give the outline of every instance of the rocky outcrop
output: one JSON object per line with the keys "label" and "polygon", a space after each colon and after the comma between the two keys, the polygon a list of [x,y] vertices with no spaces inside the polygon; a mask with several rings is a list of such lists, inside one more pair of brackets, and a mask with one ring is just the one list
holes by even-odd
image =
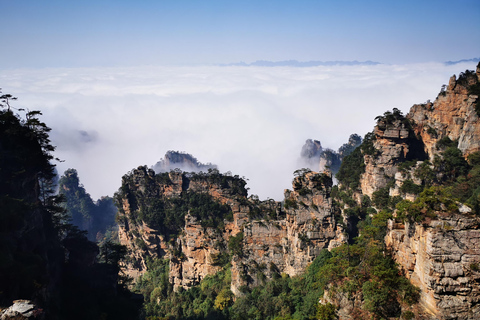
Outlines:
{"label": "rocky outcrop", "polygon": [[471,153],[480,150],[480,135],[479,116],[475,109],[479,99],[478,94],[472,94],[472,88],[478,87],[480,83],[480,64],[475,72],[467,70],[465,73],[460,73],[458,80],[454,74],[450,79],[448,86],[442,90],[433,103],[419,104],[413,106],[406,117],[413,120],[415,133],[420,136],[426,152],[432,160],[435,153],[435,146],[437,141],[444,137],[448,137],[452,140],[458,140],[458,147],[466,156]]}
{"label": "rocky outcrop", "polygon": [[[293,191],[285,190],[285,209],[279,201],[260,201],[255,197],[247,198],[243,180],[237,177],[226,177],[217,173],[213,178],[211,174],[197,175],[174,172],[163,174],[161,179],[150,170],[140,167],[124,178],[123,192],[116,198],[122,205],[120,219],[121,223],[119,232],[121,243],[127,245],[132,253],[129,264],[124,265],[124,271],[135,278],[145,272],[148,258],[158,258],[169,259],[169,278],[175,288],[183,287],[188,288],[199,283],[205,276],[213,274],[222,269],[225,263],[231,262],[232,292],[240,295],[240,286],[254,286],[269,278],[275,273],[283,272],[292,276],[302,272],[323,248],[333,248],[346,241],[341,228],[336,223],[330,195],[332,184],[331,176],[326,173],[305,172],[295,178]],[[221,221],[217,219],[217,225],[207,225],[193,213],[195,208],[189,208],[183,217],[184,221],[175,235],[154,228],[142,220],[134,217],[142,215],[148,194],[154,198],[165,199],[179,199],[189,194],[208,194],[216,202],[227,206],[232,213]]]}
{"label": "rocky outcrop", "polygon": [[194,172],[207,171],[210,169],[217,169],[216,165],[210,163],[204,164],[199,162],[196,158],[191,155],[187,153],[176,151],[168,151],[165,155],[164,159],[162,159],[155,164],[152,168],[156,173],[168,172],[172,170],[177,169],[187,172]]}
{"label": "rocky outcrop", "polygon": [[387,186],[389,182],[394,181],[400,163],[411,160],[421,161],[429,159],[433,160],[438,152],[436,145],[438,141],[445,137],[458,141],[458,147],[466,157],[471,153],[480,150],[480,133],[479,116],[476,110],[476,106],[478,102],[478,95],[472,93],[479,85],[480,65],[476,73],[468,70],[460,75],[457,80],[455,75],[450,78],[449,85],[440,92],[435,101],[422,104],[414,105],[405,117],[396,109],[392,112],[387,112],[382,116],[377,117],[378,121],[371,136],[372,149],[370,153],[364,153],[365,171],[360,180],[361,190],[364,195],[372,196],[373,192]]}
{"label": "rocky outcrop", "polygon": [[413,284],[421,289],[420,304],[433,316],[440,319],[477,319],[480,309],[480,218],[459,214],[437,213],[438,219],[423,224],[415,223],[396,224],[391,220],[386,238],[386,244],[395,260],[404,271],[406,276]]}
{"label": "rocky outcrop", "polygon": [[403,162],[414,159],[421,160],[425,158],[420,142],[415,136],[409,122],[401,114],[398,110],[394,109],[393,113],[387,112],[384,116],[376,117],[379,119],[377,124],[370,139],[367,143],[371,144],[370,152],[364,153],[365,171],[361,176],[360,183],[362,194],[371,197],[374,192],[387,186],[389,182],[393,179],[398,171],[398,165]]}
{"label": "rocky outcrop", "polygon": [[352,134],[349,138],[348,142],[344,144],[336,151],[328,148],[324,149],[319,141],[310,139],[307,140],[302,148],[298,165],[303,168],[304,167],[312,170],[321,172],[327,168],[335,175],[339,169],[343,158],[347,156],[362,143],[362,138],[356,134]]}
{"label": "rocky outcrop", "polygon": [[279,219],[250,221],[243,226],[244,239],[243,244],[244,248],[242,256],[234,258],[232,269],[232,291],[238,295],[238,290],[242,285],[257,284],[262,282],[263,276],[270,277],[276,272],[282,272],[292,276],[296,275],[304,271],[308,264],[316,258],[322,249],[331,249],[340,245],[347,240],[340,225],[336,224],[331,195],[332,182],[330,173],[306,172],[294,178],[293,185],[293,190],[285,190],[285,219]]}
{"label": "rocky outcrop", "polygon": [[26,300],[13,300],[13,305],[6,309],[0,312],[0,320],[11,320],[16,319],[14,320],[33,319],[44,319],[44,314],[43,310],[37,307],[32,301]]}
{"label": "rocky outcrop", "polygon": [[[405,118],[397,109],[377,118],[378,122],[370,138],[362,147],[365,166],[365,171],[360,177],[361,194],[371,196],[374,192],[383,188],[388,188],[390,196],[398,196],[414,202],[416,195],[400,191],[405,180],[410,180],[412,187],[425,185],[425,181],[415,174],[416,170],[428,168],[433,172],[434,168],[432,162],[437,157],[441,158],[441,151],[437,147],[437,142],[446,137],[453,141],[458,140],[458,147],[465,157],[474,152],[480,150],[480,124],[477,110],[478,96],[472,93],[479,89],[480,64],[476,73],[468,71],[450,79],[449,85],[442,90],[435,101],[413,106]],[[421,222],[390,223],[385,241],[393,257],[414,285],[419,287],[421,291],[420,304],[430,315],[432,319],[475,319],[480,311],[480,219],[470,214],[472,210],[463,204],[457,203],[459,209],[454,211],[435,211],[436,218],[429,217]],[[411,164],[400,169],[402,163],[412,160]]]}

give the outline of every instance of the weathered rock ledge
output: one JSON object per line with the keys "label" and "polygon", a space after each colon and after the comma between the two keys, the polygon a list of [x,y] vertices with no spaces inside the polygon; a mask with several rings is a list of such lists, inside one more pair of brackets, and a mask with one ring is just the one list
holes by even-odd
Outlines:
{"label": "weathered rock ledge", "polygon": [[434,317],[441,319],[477,319],[480,309],[480,218],[458,214],[448,215],[439,213],[438,218],[427,223],[412,223],[398,224],[390,222],[385,242],[393,257],[413,284],[421,289],[420,304]]}

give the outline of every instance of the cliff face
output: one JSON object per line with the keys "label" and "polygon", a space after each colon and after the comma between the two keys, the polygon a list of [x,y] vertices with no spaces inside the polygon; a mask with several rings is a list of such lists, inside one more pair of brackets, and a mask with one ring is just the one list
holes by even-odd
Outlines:
{"label": "cliff face", "polygon": [[234,257],[232,265],[232,292],[239,294],[238,288],[244,285],[261,283],[263,275],[270,278],[274,272],[283,272],[291,276],[302,273],[305,269],[318,255],[322,249],[330,249],[338,246],[346,241],[342,227],[336,223],[330,194],[332,185],[331,176],[327,173],[306,172],[294,178],[292,191],[285,190],[285,213],[277,213],[277,219],[248,220],[243,226],[243,254]]}
{"label": "cliff face", "polygon": [[[240,294],[240,286],[253,286],[262,282],[276,272],[284,272],[290,275],[294,275],[302,271],[318,254],[322,248],[332,248],[345,241],[341,228],[335,222],[330,195],[332,184],[330,175],[307,172],[295,178],[293,191],[285,191],[287,207],[283,210],[281,204],[272,200],[263,202],[254,197],[246,198],[245,182],[237,177],[226,177],[216,173],[197,175],[174,172],[162,175],[162,179],[144,167],[140,167],[124,178],[123,192],[117,195],[117,200],[124,205],[120,215],[121,224],[119,234],[122,243],[128,246],[132,253],[131,262],[124,266],[127,273],[135,277],[145,272],[148,259],[153,258],[169,259],[169,277],[175,288],[181,287],[188,288],[199,283],[201,279],[218,271],[227,263],[231,261],[231,289],[233,293]],[[138,204],[148,198],[148,192],[153,197],[165,200],[164,210],[170,201],[179,201],[193,195],[208,195],[213,202],[223,205],[229,211],[221,217],[217,211],[216,223],[212,225],[205,223],[205,216],[201,219],[190,202],[184,212],[175,235],[154,227],[152,221],[149,225],[144,220],[135,218],[147,211],[145,204]],[[162,215],[160,208],[155,214]],[[181,214],[178,209],[175,214]]]}
{"label": "cliff face", "polygon": [[[385,188],[388,194],[413,201],[418,197],[413,193],[401,192],[402,187],[409,179],[412,185],[409,190],[428,187],[427,178],[419,173],[421,169],[435,173],[429,178],[434,185],[452,184],[443,177],[446,169],[439,164],[446,156],[438,145],[441,140],[457,141],[461,158],[480,150],[480,125],[478,113],[478,95],[471,93],[478,90],[480,75],[480,63],[475,73],[468,71],[450,79],[449,86],[442,90],[435,101],[413,106],[405,118],[396,109],[377,118],[378,122],[366,145],[362,146],[365,170],[360,179],[359,194],[375,197],[375,192]],[[480,220],[471,208],[457,202],[455,206],[451,207],[441,204],[425,219],[408,220],[404,223],[390,221],[385,241],[390,253],[412,283],[421,289],[420,304],[431,315],[436,319],[475,319],[480,311],[480,275],[479,271],[480,259]],[[468,183],[472,183],[473,190],[478,188],[478,184],[469,181],[474,177],[470,174],[463,177],[464,184],[453,184],[453,188],[468,188]],[[415,202],[423,208],[416,214],[427,214],[425,203]],[[464,159],[459,159],[457,163],[451,170],[455,172]],[[459,190],[449,189],[454,194],[459,194]],[[405,168],[408,160],[414,163]],[[416,210],[411,206],[409,210]]]}
{"label": "cliff face", "polygon": [[478,95],[472,93],[472,88],[479,86],[480,66],[475,73],[468,71],[461,74],[458,80],[453,75],[446,90],[442,90],[434,102],[430,102],[413,106],[405,118],[395,108],[393,113],[388,112],[381,116],[377,117],[378,122],[371,136],[371,141],[373,149],[371,153],[364,153],[365,171],[360,180],[362,194],[370,196],[376,191],[387,186],[389,181],[395,180],[399,164],[411,160],[422,161],[428,159],[433,161],[438,152],[436,145],[441,139],[447,137],[453,141],[458,141],[458,147],[466,157],[473,152],[480,150],[480,131],[479,118],[476,108],[478,101]]}
{"label": "cliff face", "polygon": [[431,314],[446,319],[474,319],[480,312],[480,271],[479,267],[480,257],[480,241],[479,218],[457,214],[439,213],[438,218],[427,224],[410,223],[400,224],[390,223],[385,241],[394,258],[403,268],[407,277],[412,283],[421,289],[420,304]]}
{"label": "cliff face", "polygon": [[435,153],[435,145],[437,141],[444,137],[448,137],[452,140],[458,140],[458,147],[466,156],[480,149],[480,128],[478,125],[479,118],[475,109],[476,103],[479,99],[478,94],[472,94],[469,89],[479,84],[480,74],[480,67],[477,67],[476,73],[468,72],[460,74],[457,80],[455,75],[450,78],[448,86],[439,94],[434,103],[414,105],[407,116],[409,119],[413,120],[415,125],[414,129],[416,134],[421,137],[425,150],[432,160]]}

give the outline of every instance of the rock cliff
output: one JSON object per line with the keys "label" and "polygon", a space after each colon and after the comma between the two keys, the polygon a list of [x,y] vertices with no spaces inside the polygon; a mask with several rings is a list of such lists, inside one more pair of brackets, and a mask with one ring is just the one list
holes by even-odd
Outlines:
{"label": "rock cliff", "polygon": [[[219,271],[229,287],[218,294],[213,303],[218,311],[234,300],[233,294],[240,300],[254,287],[264,285],[269,278],[286,278],[302,273],[323,249],[332,250],[319,267],[327,266],[334,275],[318,281],[325,290],[332,293],[321,309],[346,319],[403,317],[410,318],[416,313],[427,319],[474,319],[480,311],[480,175],[479,66],[476,72],[468,71],[452,78],[434,102],[414,106],[405,117],[397,108],[378,117],[377,124],[357,149],[358,139],[352,139],[334,155],[343,161],[337,176],[340,185],[333,187],[331,172],[316,173],[308,169],[296,170],[291,190],[285,190],[284,202],[261,201],[255,196],[247,197],[246,182],[238,176],[222,175],[215,168],[207,173],[186,173],[179,170],[156,174],[153,170],[141,166],[123,177],[121,187],[115,197],[118,205],[121,242],[130,248],[131,255],[122,268],[135,278],[141,277],[156,258],[168,261],[168,280],[178,292],[193,287]],[[308,140],[301,155],[313,164],[312,159],[327,160],[319,141]],[[162,287],[157,287],[154,297],[159,297]],[[414,307],[418,292],[420,305]],[[418,287],[419,292],[405,278]]]}
{"label": "rock cliff", "polygon": [[[421,289],[420,304],[432,319],[476,319],[480,311],[480,283],[479,279],[480,251],[480,220],[478,216],[477,195],[473,190],[479,188],[474,161],[468,166],[464,159],[480,150],[479,92],[480,63],[475,71],[467,71],[451,78],[448,86],[444,86],[435,101],[413,106],[405,118],[397,108],[376,118],[378,122],[372,133],[368,134],[361,148],[364,166],[360,176],[358,189],[353,190],[354,198],[359,202],[365,196],[369,196],[377,210],[390,208],[396,217],[390,222],[385,240],[389,252],[411,282]],[[432,185],[438,188],[428,190],[445,190],[451,199],[449,204],[443,203],[439,194],[422,193],[418,200],[420,190],[426,190]],[[462,197],[468,202],[468,206],[457,201]],[[402,198],[410,201],[395,206]],[[401,215],[408,214],[410,219]]]}
{"label": "rock cliff", "polygon": [[478,124],[479,119],[478,106],[478,88],[480,81],[480,68],[478,65],[476,72],[468,71],[460,74],[458,80],[454,74],[450,79],[448,86],[444,87],[433,103],[418,104],[413,106],[406,117],[413,120],[415,132],[423,142],[425,151],[432,161],[435,154],[435,148],[436,142],[444,137],[448,137],[452,140],[458,140],[458,147],[466,156],[480,149],[480,128]]}
{"label": "rock cliff", "polygon": [[447,319],[475,319],[480,313],[480,245],[480,238],[479,219],[468,215],[439,212],[437,219],[425,224],[414,223],[396,224],[391,220],[385,241],[394,258],[403,267],[406,276],[413,284],[421,289],[420,303],[432,316]]}
{"label": "rock cliff", "polygon": [[[231,291],[239,295],[241,286],[255,286],[279,271],[293,276],[302,271],[318,254],[321,249],[335,247],[345,241],[342,229],[335,221],[330,193],[332,185],[331,176],[325,173],[304,172],[295,178],[293,190],[285,190],[285,209],[281,203],[273,201],[260,201],[254,196],[247,198],[244,181],[237,176],[226,176],[212,170],[206,174],[174,172],[158,175],[144,167],[139,167],[123,178],[123,184],[117,196],[117,201],[122,204],[119,233],[122,244],[127,245],[132,253],[130,262],[124,266],[127,273],[136,278],[147,270],[148,260],[154,258],[169,259],[169,278],[175,288],[188,288],[199,283],[206,276],[221,270],[223,265],[231,261]],[[175,228],[165,229],[165,219],[160,226],[148,217],[149,209],[153,208],[155,199],[163,201],[152,213],[156,217],[163,216],[167,219],[175,219],[168,215],[168,207],[173,208],[178,223]],[[204,216],[199,215],[196,211],[206,208],[214,209]],[[191,202],[192,197],[207,196],[202,203]]]}

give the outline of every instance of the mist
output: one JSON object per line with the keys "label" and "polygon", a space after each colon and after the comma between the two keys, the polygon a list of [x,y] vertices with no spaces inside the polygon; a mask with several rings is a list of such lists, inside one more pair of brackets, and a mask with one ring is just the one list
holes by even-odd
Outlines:
{"label": "mist", "polygon": [[14,107],[42,111],[42,120],[52,128],[51,137],[52,143],[57,146],[55,156],[65,161],[57,164],[58,173],[62,174],[68,167],[77,169],[81,182],[94,199],[113,194],[121,186],[121,177],[129,171],[141,165],[152,166],[162,158],[169,149],[190,153],[201,162],[216,164],[221,172],[230,171],[248,179],[249,194],[256,194],[262,199],[271,198],[282,201],[284,188],[290,188],[302,147],[307,139],[320,140],[323,147],[337,150],[353,132],[362,136],[373,129],[375,117],[395,107],[406,113],[413,104],[435,99],[443,84],[447,84],[450,76],[476,67],[473,62],[450,65],[434,63],[400,65],[377,65],[294,67],[191,66],[110,68],[24,69],[3,70],[0,74],[2,92],[17,96]]}

